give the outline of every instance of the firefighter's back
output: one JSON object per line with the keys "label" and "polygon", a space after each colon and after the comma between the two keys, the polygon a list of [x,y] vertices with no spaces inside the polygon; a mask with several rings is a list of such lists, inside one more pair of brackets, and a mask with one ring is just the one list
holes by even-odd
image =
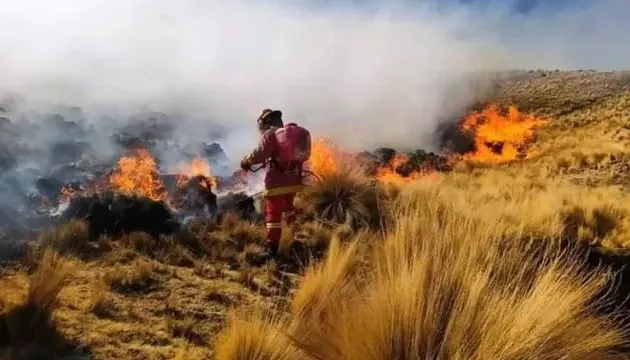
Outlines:
{"label": "firefighter's back", "polygon": [[290,123],[285,126],[275,130],[275,134],[278,146],[277,160],[281,166],[289,168],[302,165],[309,160],[311,152],[311,139],[310,132],[306,129],[294,123]]}

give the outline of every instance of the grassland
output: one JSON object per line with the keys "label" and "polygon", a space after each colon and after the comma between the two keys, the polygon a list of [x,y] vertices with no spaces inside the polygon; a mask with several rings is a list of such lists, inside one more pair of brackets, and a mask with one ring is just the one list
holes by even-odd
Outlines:
{"label": "grassland", "polygon": [[[196,223],[189,234],[156,240],[140,232],[117,239],[104,238],[91,242],[85,224],[76,221],[42,235],[40,243],[22,261],[0,268],[0,348],[7,359],[29,355],[57,353],[99,359],[368,359],[599,359],[624,358],[613,351],[627,342],[627,331],[620,320],[601,310],[611,271],[583,266],[579,252],[569,251],[561,243],[589,244],[622,255],[630,246],[630,73],[531,71],[501,80],[491,101],[512,104],[550,120],[531,147],[539,156],[525,162],[488,166],[460,162],[452,173],[424,178],[404,188],[378,187],[355,168],[329,177],[299,200],[303,213],[297,236],[323,257],[297,275],[273,263],[262,267],[250,267],[244,259],[263,244],[264,227],[227,216],[220,224]],[[325,225],[315,219],[333,201],[339,201],[349,214],[350,224]]]}

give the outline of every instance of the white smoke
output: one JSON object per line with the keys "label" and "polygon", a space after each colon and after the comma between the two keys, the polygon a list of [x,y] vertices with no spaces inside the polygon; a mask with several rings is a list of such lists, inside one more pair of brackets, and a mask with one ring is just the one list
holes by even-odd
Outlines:
{"label": "white smoke", "polygon": [[61,102],[77,105],[95,114],[146,109],[182,114],[177,130],[179,141],[201,141],[217,123],[231,128],[225,150],[236,160],[254,146],[256,139],[255,118],[265,106],[283,110],[286,120],[305,124],[317,136],[328,136],[348,147],[368,149],[380,145],[433,148],[433,131],[442,118],[468,105],[487,89],[489,77],[469,76],[483,71],[516,68],[607,68],[628,66],[630,54],[622,41],[630,35],[630,27],[623,17],[630,11],[630,2],[619,0],[601,0],[564,12],[523,16],[509,11],[514,2],[506,1],[499,7],[480,7],[443,2],[441,7],[430,1],[406,2],[401,1],[367,2],[362,5],[351,4],[311,6],[306,1],[184,0],[59,0],[53,3],[43,0],[0,1],[0,91],[18,92],[32,101]]}

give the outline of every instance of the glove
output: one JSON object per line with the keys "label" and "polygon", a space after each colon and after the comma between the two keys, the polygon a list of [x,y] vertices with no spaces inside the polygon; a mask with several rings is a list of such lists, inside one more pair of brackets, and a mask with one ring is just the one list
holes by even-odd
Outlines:
{"label": "glove", "polygon": [[246,157],[241,160],[240,165],[241,169],[246,172],[250,171],[252,165],[249,157]]}

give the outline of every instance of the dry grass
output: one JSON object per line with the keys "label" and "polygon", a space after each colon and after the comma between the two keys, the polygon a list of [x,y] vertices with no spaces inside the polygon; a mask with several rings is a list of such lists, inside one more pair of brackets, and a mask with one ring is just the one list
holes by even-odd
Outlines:
{"label": "dry grass", "polygon": [[[317,258],[302,277],[273,262],[261,268],[246,264],[247,253],[263,249],[265,228],[227,213],[220,222],[194,221],[188,233],[154,239],[143,233],[128,234],[119,239],[104,238],[89,244],[85,225],[77,221],[41,235],[40,249],[53,248],[54,253],[35,252],[20,266],[0,268],[0,348],[12,347],[10,356],[25,348],[60,349],[72,338],[91,348],[95,359],[204,359],[213,356],[218,359],[604,359],[614,357],[606,351],[622,343],[623,327],[594,308],[610,275],[605,269],[592,273],[580,267],[575,254],[561,252],[559,239],[600,246],[617,251],[630,249],[630,176],[629,78],[627,73],[541,72],[524,73],[502,84],[495,99],[550,118],[551,122],[540,131],[532,149],[539,153],[535,159],[498,166],[458,163],[454,172],[424,179],[404,188],[378,185],[354,164],[343,164],[341,172],[325,177],[299,198],[300,225],[294,234],[285,233],[287,249],[294,235]],[[60,292],[64,272],[51,263],[67,263],[59,254],[77,254],[84,262]],[[277,308],[270,314],[250,316],[252,308]],[[19,310],[34,302],[47,311]],[[11,337],[32,339],[18,346]]]}
{"label": "dry grass", "polygon": [[112,317],[116,313],[116,308],[106,283],[101,280],[99,280],[93,283],[91,295],[89,305],[89,310],[97,316],[101,318]]}
{"label": "dry grass", "polygon": [[8,300],[9,293],[0,292],[0,301],[3,305],[0,314],[0,354],[8,349],[21,356],[41,356],[45,354],[53,353],[67,349],[68,344],[58,330],[52,319],[53,312],[58,308],[58,297],[72,271],[73,267],[71,262],[55,252],[49,250],[45,252],[36,271],[29,279],[27,292],[18,302]]}
{"label": "dry grass", "polygon": [[40,247],[45,248],[50,248],[64,254],[77,254],[84,253],[88,246],[90,237],[88,224],[84,221],[72,219],[67,223],[55,228],[49,230],[41,234],[39,240]]}
{"label": "dry grass", "polygon": [[272,318],[265,318],[262,320],[254,318],[246,320],[236,317],[232,317],[227,331],[220,336],[217,340],[219,345],[216,349],[215,355],[215,359],[220,360],[299,360],[304,359],[300,351],[293,346],[292,342],[283,332],[278,322]]}
{"label": "dry grass", "polygon": [[368,176],[365,169],[361,165],[342,161],[339,165],[338,171],[321,174],[318,178],[298,200],[298,206],[302,207],[305,213],[314,216],[316,220],[330,225],[343,224],[348,224],[357,229],[365,227],[378,228],[381,224],[381,215],[384,205],[381,192],[374,179]]}
{"label": "dry grass", "polygon": [[[446,205],[428,201],[436,196],[433,192],[419,190],[406,202],[398,206],[394,228],[381,239],[365,239],[379,236],[363,234],[345,250],[335,241],[326,261],[308,271],[293,301],[291,318],[283,324],[282,331],[307,359],[574,359],[600,359],[613,358],[609,351],[623,342],[622,334],[611,319],[594,315],[592,302],[606,282],[607,274],[600,272],[585,272],[569,254],[561,254],[549,247],[544,253],[546,261],[537,261],[535,257],[523,254],[521,246],[499,245],[503,228],[499,222],[493,226],[472,221]],[[235,322],[217,349],[223,359],[253,359],[253,354],[270,353],[268,340],[258,333],[263,325],[259,322]],[[382,243],[368,255],[369,261],[358,264],[355,245],[366,240]],[[295,357],[295,349],[281,344],[274,350],[287,357]]]}
{"label": "dry grass", "polygon": [[132,292],[142,292],[149,291],[156,283],[156,278],[153,276],[157,266],[148,260],[138,259],[129,265],[123,266],[124,265],[118,266],[106,272],[103,277],[103,280],[112,290],[123,293]]}
{"label": "dry grass", "polygon": [[560,177],[530,177],[527,173],[516,170],[486,170],[463,174],[452,174],[415,183],[412,190],[422,189],[433,191],[434,198],[427,200],[438,203],[453,203],[457,212],[471,218],[488,224],[501,223],[507,236],[519,238],[526,236],[541,238],[569,238],[573,241],[604,246],[610,248],[623,248],[630,245],[630,198],[627,192],[611,187],[586,188],[575,185]]}

